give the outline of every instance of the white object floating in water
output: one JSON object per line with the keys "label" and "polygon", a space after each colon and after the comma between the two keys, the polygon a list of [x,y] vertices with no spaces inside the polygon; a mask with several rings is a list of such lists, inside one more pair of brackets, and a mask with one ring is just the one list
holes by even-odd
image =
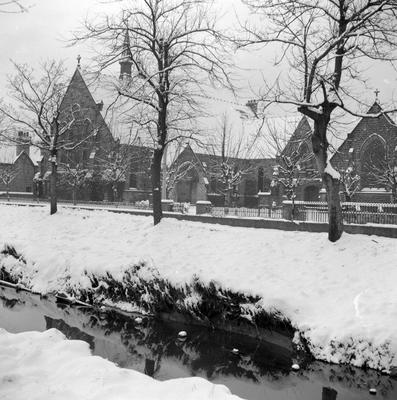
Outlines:
{"label": "white object floating in water", "polygon": [[178,333],[178,337],[181,338],[186,338],[187,334],[187,332],[185,331],[181,331]]}
{"label": "white object floating in water", "polygon": [[296,363],[292,365],[291,368],[292,370],[297,371],[300,369],[300,366]]}
{"label": "white object floating in water", "polygon": [[375,388],[370,388],[369,391],[370,394],[375,395],[376,395],[377,391]]}
{"label": "white object floating in water", "polygon": [[137,324],[141,324],[143,321],[141,317],[136,317],[134,320]]}
{"label": "white object floating in water", "polygon": [[239,354],[239,349],[235,348],[233,348],[232,351],[233,354]]}

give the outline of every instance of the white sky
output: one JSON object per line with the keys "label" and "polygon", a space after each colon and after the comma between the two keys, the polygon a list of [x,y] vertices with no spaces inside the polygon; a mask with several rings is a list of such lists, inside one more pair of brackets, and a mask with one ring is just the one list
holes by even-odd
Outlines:
{"label": "white sky", "polygon": [[[110,5],[98,0],[25,0],[33,5],[27,14],[0,14],[0,97],[6,98],[6,76],[13,72],[10,58],[20,63],[26,62],[36,66],[40,60],[49,59],[64,59],[71,75],[75,67],[77,54],[81,54],[83,66],[89,63],[90,53],[87,46],[82,44],[73,48],[67,47],[65,40],[71,37],[71,31],[79,28],[87,14],[91,17],[116,8],[117,4]],[[261,52],[245,52],[237,56],[239,65],[252,70],[245,72],[241,85],[248,88],[258,88],[262,79],[261,74],[271,81],[275,78],[277,71],[272,65],[273,58],[272,49]],[[378,64],[368,70],[368,90],[363,94],[362,99],[365,103],[371,104],[375,97],[373,92],[377,87],[380,91],[380,99],[383,104],[391,103],[396,87],[397,74],[390,66]],[[236,7],[241,17],[241,8],[239,0],[217,0],[226,13],[223,23],[235,27],[237,22],[233,21]],[[242,105],[246,102],[247,98],[241,98]],[[281,114],[281,110],[276,110],[275,113]]]}

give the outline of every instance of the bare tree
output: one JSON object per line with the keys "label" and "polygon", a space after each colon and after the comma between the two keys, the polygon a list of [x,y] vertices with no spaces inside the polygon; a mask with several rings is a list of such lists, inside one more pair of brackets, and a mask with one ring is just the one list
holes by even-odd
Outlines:
{"label": "bare tree", "polygon": [[293,126],[295,130],[291,133],[292,123],[282,118],[277,121],[265,121],[263,131],[260,140],[260,149],[262,154],[266,156],[275,156],[275,164],[273,168],[273,175],[271,183],[272,189],[282,187],[281,193],[285,194],[287,198],[293,202],[293,213],[294,211],[294,204],[298,187],[305,183],[310,182],[319,177],[315,167],[314,156],[310,145],[311,129],[304,116],[297,125],[294,119]]}
{"label": "bare tree", "polygon": [[[253,167],[248,160],[252,155],[256,138],[250,138],[244,131],[244,124],[232,124],[228,115],[223,113],[219,126],[211,135],[209,142],[207,146],[208,152],[212,156],[207,167],[207,171],[211,178],[215,179],[221,183],[216,190],[225,196],[225,206],[228,207],[232,206],[233,196],[237,193],[238,187],[246,175],[253,171]],[[237,131],[231,126],[238,126]]]}
{"label": "bare tree", "polygon": [[297,150],[289,154],[282,154],[276,158],[276,164],[274,168],[272,186],[276,183],[281,184],[284,188],[288,199],[293,201],[296,197],[296,190],[303,182],[307,182],[307,180],[316,178],[316,173],[312,170],[310,176],[304,175],[302,174],[303,170],[303,165],[312,159],[313,155],[309,153],[304,153]]}
{"label": "bare tree", "polygon": [[[49,158],[51,167],[50,186],[50,214],[57,213],[57,157],[59,150],[72,151],[91,137],[95,131],[90,120],[84,116],[84,111],[79,104],[62,104],[67,84],[65,80],[65,70],[62,62],[49,61],[41,64],[39,77],[34,70],[26,64],[13,63],[16,70],[15,76],[9,78],[9,94],[16,106],[0,104],[0,114],[11,124],[26,128],[35,135],[31,144],[45,151]],[[79,137],[71,137],[71,129],[71,128],[78,125]],[[7,139],[15,142],[16,140],[11,132]]]}
{"label": "bare tree", "polygon": [[224,83],[230,83],[229,77],[226,71],[228,57],[226,53],[220,54],[220,37],[216,30],[216,22],[206,0],[142,0],[129,3],[129,7],[122,10],[119,16],[113,18],[106,16],[100,21],[86,23],[84,32],[76,35],[75,40],[96,39],[101,46],[98,60],[100,68],[104,68],[124,57],[120,79],[117,83],[118,94],[131,105],[131,118],[152,138],[153,154],[151,172],[153,199],[153,212],[154,224],[159,223],[162,217],[161,200],[161,171],[163,155],[170,143],[183,139],[188,140],[195,136],[196,132],[194,118],[200,108],[197,95],[202,94],[203,82],[215,81]]}
{"label": "bare tree", "polygon": [[345,170],[339,170],[340,176],[343,192],[345,194],[345,198],[347,202],[351,202],[355,194],[359,191],[360,187],[360,177],[355,171],[353,166],[349,165]]}
{"label": "bare tree", "polygon": [[10,201],[10,197],[9,193],[10,189],[10,185],[18,175],[19,171],[15,166],[10,165],[4,167],[0,166],[0,180],[4,185],[6,189],[7,199],[7,201]]}
{"label": "bare tree", "polygon": [[113,151],[109,153],[107,158],[98,158],[98,169],[101,181],[107,184],[110,184],[111,186],[113,196],[113,200],[116,201],[119,199],[119,186],[126,181],[127,174],[130,168],[131,160],[131,155],[129,151],[129,146],[121,146],[120,143],[116,143]]}
{"label": "bare tree", "polygon": [[4,1],[0,1],[0,14],[3,13],[8,14],[13,13],[22,13],[27,12],[29,7],[23,3],[27,3],[23,0],[2,0]]}
{"label": "bare tree", "polygon": [[173,190],[174,190],[179,182],[188,176],[190,172],[196,168],[196,164],[191,160],[187,160],[179,163],[176,156],[175,159],[171,163],[165,170],[163,167],[163,174],[165,174],[165,180],[162,182],[165,182],[166,198],[169,199]]}
{"label": "bare tree", "polygon": [[391,191],[392,195],[392,202],[397,204],[397,157],[395,156],[393,157],[386,157],[386,159],[379,162],[373,162],[369,161],[370,163],[368,170],[368,177],[371,182],[378,187],[383,187]]}
{"label": "bare tree", "polygon": [[79,163],[75,164],[72,168],[71,164],[60,163],[59,174],[59,182],[72,188],[72,200],[74,205],[78,204],[77,203],[77,194],[80,189],[89,181],[92,176],[92,171],[85,167]]}
{"label": "bare tree", "polygon": [[[281,50],[277,63],[288,69],[289,80],[284,88],[279,80],[275,85],[267,87],[267,92],[262,99],[265,103],[278,102],[297,105],[298,111],[314,121],[314,130],[311,138],[313,150],[322,179],[327,192],[329,219],[329,240],[336,241],[341,237],[343,231],[342,212],[339,196],[340,184],[340,175],[331,165],[329,152],[330,144],[328,136],[330,125],[337,109],[359,116],[347,106],[352,99],[352,88],[347,86],[353,82],[358,83],[363,79],[361,68],[364,61],[378,60],[395,61],[394,49],[397,42],[396,18],[397,0],[320,0],[316,1],[308,0],[242,0],[258,15],[264,16],[260,29],[245,23],[245,37],[238,39],[239,46],[276,44]],[[380,114],[368,115],[378,117]]]}

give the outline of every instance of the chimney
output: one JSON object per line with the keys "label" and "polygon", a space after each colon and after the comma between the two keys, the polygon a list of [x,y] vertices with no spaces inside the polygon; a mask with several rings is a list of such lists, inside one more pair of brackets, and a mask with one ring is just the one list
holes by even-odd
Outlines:
{"label": "chimney", "polygon": [[21,152],[25,151],[28,156],[30,156],[30,136],[28,132],[18,131],[17,136],[16,153],[16,157],[18,157],[21,153]]}
{"label": "chimney", "polygon": [[131,78],[132,64],[132,56],[130,48],[130,42],[128,30],[126,30],[123,45],[123,50],[121,54],[122,57],[119,63],[120,63],[120,75],[119,79],[122,80],[126,78]]}

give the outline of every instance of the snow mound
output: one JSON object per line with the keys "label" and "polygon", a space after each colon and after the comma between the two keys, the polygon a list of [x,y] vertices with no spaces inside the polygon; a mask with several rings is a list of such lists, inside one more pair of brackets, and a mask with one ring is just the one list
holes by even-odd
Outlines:
{"label": "snow mound", "polygon": [[13,334],[0,328],[0,398],[4,400],[34,399],[47,400],[86,399],[123,400],[138,399],[143,400],[156,399],[173,400],[177,399],[196,400],[239,400],[225,386],[213,384],[202,378],[187,378],[175,379],[161,382],[136,371],[119,368],[115,364],[100,357],[91,355],[88,344],[82,341],[67,340],[61,332],[55,329],[51,329],[44,332],[28,332]]}

